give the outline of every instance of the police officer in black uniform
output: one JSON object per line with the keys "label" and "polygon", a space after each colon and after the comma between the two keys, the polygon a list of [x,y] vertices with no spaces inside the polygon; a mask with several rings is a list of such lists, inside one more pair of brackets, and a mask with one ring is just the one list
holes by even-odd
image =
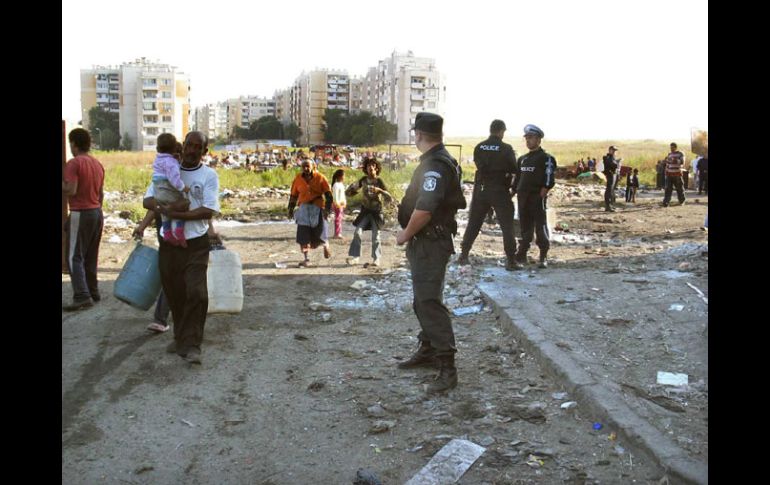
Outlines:
{"label": "police officer in black uniform", "polygon": [[422,330],[418,336],[420,347],[412,357],[398,366],[402,369],[425,366],[434,367],[438,364],[440,368],[439,376],[428,387],[428,393],[440,392],[453,388],[457,385],[457,372],[454,361],[456,346],[449,311],[443,303],[443,290],[447,264],[454,251],[453,238],[457,231],[455,217],[457,210],[467,207],[461,186],[462,171],[458,163],[448,152],[442,142],[443,118],[435,114],[423,112],[417,114],[414,128],[416,145],[422,156],[399,207],[398,218],[402,229],[397,235],[397,245],[407,244],[406,254],[410,264],[414,294],[413,307]]}
{"label": "police officer in black uniform", "polygon": [[515,260],[516,244],[513,225],[514,207],[511,197],[516,193],[512,185],[514,177],[517,173],[517,165],[516,154],[511,145],[501,141],[507,128],[503,120],[494,120],[490,126],[490,136],[474,148],[474,162],[477,168],[468,224],[463,237],[461,254],[458,259],[458,264],[464,265],[469,263],[469,253],[490,207],[494,208],[503,236],[504,248],[507,258],[506,270],[523,269],[522,265]]}
{"label": "police officer in black uniform", "polygon": [[617,210],[611,205],[615,201],[614,192],[617,182],[618,175],[617,173],[619,165],[618,161],[620,161],[614,157],[614,155],[618,148],[613,145],[608,148],[608,153],[603,158],[604,171],[603,172],[606,177],[606,187],[604,197],[606,212],[614,212]]}
{"label": "police officer in black uniform", "polygon": [[536,243],[540,250],[539,259],[539,268],[547,268],[547,255],[550,245],[546,214],[547,193],[555,185],[556,158],[545,152],[540,145],[544,132],[535,125],[529,124],[524,127],[524,138],[529,152],[518,159],[519,176],[514,183],[516,188],[522,237],[516,259],[521,263],[527,263],[526,254],[536,232]]}

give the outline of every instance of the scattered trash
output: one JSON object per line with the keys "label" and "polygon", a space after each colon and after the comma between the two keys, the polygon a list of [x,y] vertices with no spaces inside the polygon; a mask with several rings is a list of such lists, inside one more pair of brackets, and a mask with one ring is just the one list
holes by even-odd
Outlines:
{"label": "scattered trash", "polygon": [[566,410],[572,409],[573,408],[577,406],[577,402],[573,401],[569,401],[560,405],[560,408]]}
{"label": "scattered trash", "polygon": [[534,468],[539,468],[543,466],[544,466],[544,461],[540,459],[536,456],[532,454],[531,453],[528,457],[526,464]]}
{"label": "scattered trash", "polygon": [[688,384],[688,375],[680,373],[673,373],[658,371],[657,374],[657,383],[663,385],[679,386]]}
{"label": "scattered trash", "polygon": [[367,408],[367,413],[372,417],[381,417],[385,415],[385,411],[383,407],[379,404],[375,404]]}
{"label": "scattered trash", "polygon": [[558,400],[562,400],[566,398],[568,394],[565,392],[557,392],[559,393],[554,393],[552,394],[552,398]]}
{"label": "scattered trash", "polygon": [[359,469],[356,473],[356,475],[352,485],[382,485],[382,483],[375,473],[369,470],[365,469]]}
{"label": "scattered trash", "polygon": [[321,320],[325,322],[327,322],[331,320],[332,316],[330,313],[322,313],[321,316]]}
{"label": "scattered trash", "polygon": [[133,472],[136,474],[141,474],[148,471],[154,470],[154,468],[155,467],[146,465],[138,468]]}
{"label": "scattered trash", "polygon": [[309,338],[301,334],[298,334],[298,333],[293,336],[295,340],[304,341],[309,340]]}
{"label": "scattered trash", "polygon": [[181,422],[191,427],[195,427],[195,425],[189,421],[185,420],[186,419],[181,419]]}
{"label": "scattered trash", "polygon": [[279,262],[275,262],[274,264],[275,268],[280,269],[286,269],[287,267],[287,265],[283,263]]}
{"label": "scattered trash", "polygon": [[307,389],[311,391],[318,391],[325,387],[325,382],[321,380],[317,380],[319,381],[315,381],[309,385]]}
{"label": "scattered trash", "polygon": [[625,454],[625,450],[622,446],[618,445],[616,445],[613,449],[616,455],[620,456],[624,454]]}
{"label": "scattered trash", "polygon": [[593,424],[593,429],[596,430],[601,430],[603,426],[601,423],[597,422]]}
{"label": "scattered trash", "polygon": [[116,235],[112,235],[108,240],[109,243],[115,243],[120,244],[128,242],[124,240],[120,238],[120,237]]}
{"label": "scattered trash", "polygon": [[479,304],[480,305],[476,305],[468,307],[457,308],[452,311],[455,316],[462,316],[472,314],[480,313],[483,309],[483,305]]}
{"label": "scattered trash", "polygon": [[708,299],[701,290],[696,287],[690,283],[689,282],[685,283],[691,288],[696,291],[701,299],[707,304],[708,304]]}
{"label": "scattered trash", "polygon": [[683,262],[678,265],[678,270],[681,271],[687,271],[690,269],[691,265],[689,262]]}
{"label": "scattered trash", "polygon": [[316,311],[322,310],[325,311],[330,311],[333,309],[328,305],[326,305],[322,303],[316,302],[312,302],[308,304],[308,305],[311,310]]}
{"label": "scattered trash", "polygon": [[424,448],[424,445],[418,445],[414,447],[407,450],[409,452],[415,452],[420,450]]}
{"label": "scattered trash", "polygon": [[356,290],[361,290],[367,287],[368,286],[365,280],[357,280],[349,287]]}
{"label": "scattered trash", "polygon": [[589,288],[593,291],[598,291],[596,292],[602,291],[598,288]]}
{"label": "scattered trash", "polygon": [[369,434],[376,434],[385,432],[396,426],[396,421],[377,420],[372,426],[369,430]]}
{"label": "scattered trash", "polygon": [[467,440],[453,439],[434,455],[428,463],[415,475],[404,485],[447,484],[456,482],[484,452],[485,448]]}
{"label": "scattered trash", "polygon": [[611,432],[608,436],[608,440],[613,441],[614,441],[617,439],[617,435],[616,432]]}
{"label": "scattered trash", "polygon": [[481,439],[480,438],[479,444],[486,447],[494,443],[496,439],[490,436],[487,436]]}
{"label": "scattered trash", "polygon": [[684,309],[684,305],[680,304],[671,304],[669,308],[669,311],[681,311]]}

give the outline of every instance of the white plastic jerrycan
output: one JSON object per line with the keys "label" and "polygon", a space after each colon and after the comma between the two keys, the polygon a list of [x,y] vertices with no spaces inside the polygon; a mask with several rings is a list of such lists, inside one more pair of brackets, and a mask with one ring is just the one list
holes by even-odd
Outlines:
{"label": "white plastic jerrycan", "polygon": [[217,313],[240,313],[243,305],[243,292],[242,265],[239,255],[235,252],[225,249],[215,249],[210,251],[207,271],[208,301],[208,314]]}

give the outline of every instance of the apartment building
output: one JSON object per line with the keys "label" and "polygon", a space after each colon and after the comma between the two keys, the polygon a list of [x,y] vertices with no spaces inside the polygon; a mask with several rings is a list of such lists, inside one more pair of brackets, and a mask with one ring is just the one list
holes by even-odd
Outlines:
{"label": "apartment building", "polygon": [[227,137],[228,111],[226,102],[211,103],[195,109],[195,118],[194,129],[206,133],[210,140],[221,137]]}
{"label": "apartment building", "polygon": [[400,54],[394,51],[390,57],[379,61],[378,66],[369,69],[362,82],[362,108],[384,118],[388,121],[397,125],[397,142],[402,143],[413,143],[414,137],[410,130],[413,125],[417,113],[427,111],[443,115],[446,98],[445,77],[437,70],[434,59],[417,57],[410,50],[405,54]]}
{"label": "apartment building", "polygon": [[154,151],[156,147],[156,137],[162,133],[173,133],[180,141],[189,130],[190,120],[190,77],[173,66],[141,58],[131,62],[124,63],[118,67],[108,67],[96,66],[91,69],[81,70],[81,105],[84,127],[88,128],[88,111],[95,106],[101,106],[119,114],[120,137],[129,136],[134,150]]}
{"label": "apartment building", "polygon": [[275,115],[278,120],[285,125],[289,124],[291,121],[291,88],[280,90],[276,90],[274,94],[275,104]]}
{"label": "apartment building", "polygon": [[254,96],[240,96],[242,97],[229,99],[227,102],[228,116],[227,131],[231,137],[236,127],[247,129],[255,121],[264,116],[276,116],[276,105],[275,98],[260,97]]}
{"label": "apartment building", "polygon": [[289,100],[289,110],[290,120],[295,122],[302,130],[301,143],[309,145],[323,143],[324,139],[323,126],[323,118],[326,108],[350,111],[350,78],[346,71],[340,70],[318,69],[307,73],[303,72],[295,81],[290,89]]}

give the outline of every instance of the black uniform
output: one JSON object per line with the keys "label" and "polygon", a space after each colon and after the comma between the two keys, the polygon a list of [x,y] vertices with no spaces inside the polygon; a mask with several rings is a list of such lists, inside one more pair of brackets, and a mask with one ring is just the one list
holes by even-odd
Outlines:
{"label": "black uniform", "polygon": [[540,250],[542,259],[550,246],[546,215],[546,205],[547,199],[540,196],[541,188],[551,189],[555,183],[556,159],[540,147],[519,158],[518,163],[519,175],[516,184],[519,214],[522,236],[517,259],[522,262],[525,255],[531,244],[535,231],[537,236],[536,243]]}
{"label": "black uniform", "polygon": [[613,201],[614,203],[614,190],[616,185],[618,164],[615,159],[614,156],[609,153],[603,157],[604,170],[603,172],[606,177],[606,187],[604,196],[605,208],[610,208]]}
{"label": "black uniform", "polygon": [[443,144],[439,144],[423,154],[399,207],[398,219],[401,226],[406,227],[415,209],[431,212],[432,216],[428,224],[408,242],[406,254],[410,263],[414,294],[413,307],[422,330],[418,336],[419,340],[430,344],[436,351],[435,356],[452,355],[456,352],[455,339],[448,310],[443,303],[443,292],[446,269],[450,256],[454,253],[453,236],[457,230],[455,218],[457,210],[466,206],[461,187],[462,170],[456,160],[448,153]]}
{"label": "black uniform", "polygon": [[516,155],[511,145],[504,143],[500,137],[492,135],[477,145],[474,150],[474,162],[477,168],[468,224],[462,242],[462,253],[468,255],[476,238],[490,207],[494,208],[503,234],[504,248],[509,261],[513,261],[516,251],[516,243],[513,226],[514,208],[510,192],[513,178],[517,173],[517,166]]}
{"label": "black uniform", "polygon": [[703,157],[699,162],[698,167],[699,182],[698,193],[699,195],[705,190],[706,195],[708,195],[708,158]]}

